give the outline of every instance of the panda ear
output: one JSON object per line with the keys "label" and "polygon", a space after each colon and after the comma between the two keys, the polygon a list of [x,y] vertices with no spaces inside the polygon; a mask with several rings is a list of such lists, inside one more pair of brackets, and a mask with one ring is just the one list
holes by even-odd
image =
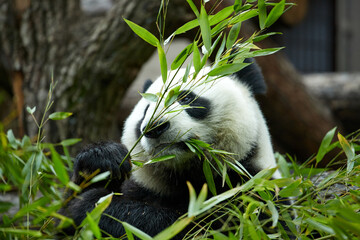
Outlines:
{"label": "panda ear", "polygon": [[142,93],[145,93],[152,84],[153,83],[152,80],[148,79],[149,80],[146,80],[143,86],[143,90]]}
{"label": "panda ear", "polygon": [[252,57],[244,60],[244,63],[250,63],[252,64],[235,73],[234,75],[236,79],[237,80],[247,85],[250,89],[253,94],[265,94],[266,92],[266,85],[260,68]]}

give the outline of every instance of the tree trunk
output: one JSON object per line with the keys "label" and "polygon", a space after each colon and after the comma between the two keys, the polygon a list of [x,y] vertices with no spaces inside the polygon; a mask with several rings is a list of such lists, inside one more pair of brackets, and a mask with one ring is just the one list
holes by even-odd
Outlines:
{"label": "tree trunk", "polygon": [[[152,32],[157,32],[155,23],[159,7],[160,1],[122,0],[117,2],[105,16],[90,17],[84,14],[78,0],[43,0],[23,1],[2,0],[0,4],[0,22],[0,45],[8,65],[7,69],[11,74],[11,78],[18,107],[20,123],[23,127],[25,132],[31,136],[37,135],[37,128],[29,114],[25,113],[26,106],[37,107],[36,118],[40,121],[46,101],[52,76],[57,83],[52,111],[69,111],[75,113],[68,121],[56,121],[48,125],[46,136],[49,142],[71,137],[82,137],[86,142],[102,139],[118,139],[119,133],[116,124],[116,116],[120,102],[126,90],[137,74],[141,66],[153,54],[154,48],[135,35],[125,23],[123,17],[137,23]],[[175,5],[175,1],[169,9],[177,10],[177,14],[169,14],[169,32],[179,25],[173,23],[186,19],[183,9]]]}
{"label": "tree trunk", "polygon": [[335,117],[340,120],[343,125],[344,130],[349,134],[360,129],[360,74],[352,73],[328,73],[326,74],[313,74],[305,75],[304,82],[308,89],[325,104],[329,106]]}

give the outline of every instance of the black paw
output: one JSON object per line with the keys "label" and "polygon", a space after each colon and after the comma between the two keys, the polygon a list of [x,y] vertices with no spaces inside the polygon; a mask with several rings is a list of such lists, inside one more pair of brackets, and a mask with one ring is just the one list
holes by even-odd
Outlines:
{"label": "black paw", "polygon": [[74,167],[73,181],[77,184],[81,184],[86,178],[90,176],[96,171],[100,173],[110,171],[110,177],[107,181],[109,185],[109,180],[111,180],[111,185],[116,185],[121,184],[124,180],[128,178],[131,170],[130,158],[124,159],[128,152],[124,145],[114,142],[100,142],[98,143],[92,144],[87,147],[80,152],[77,156],[75,160]]}

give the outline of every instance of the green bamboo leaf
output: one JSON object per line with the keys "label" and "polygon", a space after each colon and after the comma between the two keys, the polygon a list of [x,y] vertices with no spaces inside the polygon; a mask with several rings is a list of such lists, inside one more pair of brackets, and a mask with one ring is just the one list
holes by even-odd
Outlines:
{"label": "green bamboo leaf", "polygon": [[194,42],[193,47],[193,62],[196,74],[197,73],[201,70],[201,61],[200,54],[197,44],[197,42]]}
{"label": "green bamboo leaf", "polygon": [[235,2],[233,6],[235,12],[239,12],[242,6],[242,0],[235,0]]}
{"label": "green bamboo leaf", "polygon": [[201,4],[201,8],[199,20],[200,28],[203,41],[204,44],[207,51],[208,52],[210,52],[211,46],[211,31],[210,27],[209,20],[207,13],[204,6],[202,5]]}
{"label": "green bamboo leaf", "polygon": [[261,30],[265,28],[265,24],[267,17],[267,11],[266,9],[265,0],[258,0],[258,4],[259,18],[259,25]]}
{"label": "green bamboo leaf", "polygon": [[285,6],[285,0],[282,0],[274,6],[267,17],[265,22],[264,25],[267,29],[269,27],[278,20],[279,17],[283,14]]}
{"label": "green bamboo leaf", "polygon": [[[94,220],[97,222],[99,221],[102,214],[107,208],[110,204],[112,200],[114,193],[111,193],[107,195],[100,198],[96,204],[96,206],[90,213],[91,216],[93,220]],[[86,224],[88,223],[87,220],[88,219],[84,219],[80,225],[82,227]]]}
{"label": "green bamboo leaf", "polygon": [[26,108],[26,109],[28,113],[33,114],[36,110],[36,106],[32,108],[31,109],[28,105]]}
{"label": "green bamboo leaf", "polygon": [[273,54],[283,49],[285,47],[281,47],[277,48],[271,48],[256,50],[248,53],[248,56],[251,57],[265,56]]}
{"label": "green bamboo leaf", "polygon": [[199,21],[196,19],[195,19],[191,21],[178,28],[171,36],[172,36],[184,33],[198,26],[199,26]]}
{"label": "green bamboo leaf", "polygon": [[91,231],[96,238],[101,239],[101,233],[100,229],[98,225],[98,221],[96,221],[92,218],[91,214],[87,212],[86,215],[87,215],[85,219],[86,220]]}
{"label": "green bamboo leaf", "polygon": [[242,12],[236,16],[231,19],[229,24],[232,25],[243,22],[258,15],[259,13],[257,9],[252,9],[250,10],[249,10]]}
{"label": "green bamboo leaf", "polygon": [[190,54],[193,48],[192,43],[190,44],[180,52],[174,60],[172,64],[171,65],[171,70],[174,70],[178,68],[184,63],[186,59]]}
{"label": "green bamboo leaf", "polygon": [[151,102],[157,102],[159,97],[158,96],[158,95],[151,93],[140,93],[141,96],[145,99]]}
{"label": "green bamboo leaf", "polygon": [[235,63],[231,64],[227,64],[222,66],[220,66],[212,70],[207,74],[210,76],[216,76],[227,75],[232,74],[239,71],[245,67],[249,65],[249,63]]}
{"label": "green bamboo leaf", "polygon": [[165,155],[160,157],[154,158],[145,163],[146,164],[150,164],[164,161],[168,160],[173,159],[177,156],[173,155]]}
{"label": "green bamboo leaf", "polygon": [[226,35],[225,35],[221,44],[216,54],[215,61],[215,62],[219,61],[224,50],[226,45]]}
{"label": "green bamboo leaf", "polygon": [[198,198],[196,200],[196,214],[200,214],[201,213],[201,209],[203,206],[205,199],[206,201],[207,195],[207,184],[204,184],[201,190],[200,191]]}
{"label": "green bamboo leaf", "polygon": [[199,17],[199,12],[196,6],[193,2],[192,0],[187,0],[188,3],[191,8],[195,14],[198,19]]}
{"label": "green bamboo leaf", "polygon": [[278,223],[279,215],[279,214],[273,202],[269,200],[267,202],[266,200],[269,210],[270,210],[272,217],[271,215],[272,220],[273,224],[272,222],[272,227],[276,227],[277,223]]}
{"label": "green bamboo leaf", "polygon": [[[229,16],[233,12],[232,7],[233,6],[230,6],[223,9],[214,15],[209,15],[209,25],[211,26],[217,24],[222,21]],[[186,23],[182,26],[177,29],[169,38],[173,37],[176,35],[184,33],[199,26],[199,22],[198,18],[193,20]]]}
{"label": "green bamboo leaf", "polygon": [[210,26],[217,24],[225,19],[230,16],[233,12],[234,11],[232,6],[230,6],[223,9],[214,15],[210,15],[209,18],[209,22]]}
{"label": "green bamboo leaf", "polygon": [[302,194],[302,190],[299,186],[301,182],[301,179],[299,179],[295,181],[288,186],[283,189],[280,190],[279,195],[279,196],[284,197],[296,197],[301,195]]}
{"label": "green bamboo leaf", "polygon": [[160,44],[159,40],[152,34],[149,31],[142,27],[136,24],[131,21],[124,18],[123,18],[124,20],[128,25],[135,33],[136,34],[145,41],[152,45],[156,47]]}
{"label": "green bamboo leaf", "polygon": [[196,194],[195,190],[191,184],[192,183],[188,182],[187,183],[189,190],[189,199],[188,212],[188,216],[191,217],[195,216],[196,211],[195,207],[196,209]]}
{"label": "green bamboo leaf", "polygon": [[281,154],[277,153],[276,152],[275,157],[276,157],[280,172],[281,172],[284,177],[289,178],[291,175],[289,167],[287,162],[283,156]]}
{"label": "green bamboo leaf", "polygon": [[15,235],[29,236],[34,237],[41,237],[43,236],[41,232],[40,231],[24,229],[8,228],[0,228],[0,232],[5,233],[7,233]]}
{"label": "green bamboo leaf", "polygon": [[101,173],[97,175],[90,180],[91,183],[95,183],[106,179],[111,175],[110,171],[106,171],[106,172]]}
{"label": "green bamboo leaf", "polygon": [[325,155],[329,150],[329,145],[330,147],[331,142],[334,137],[336,131],[336,127],[327,132],[327,133],[323,139],[319,148],[318,152],[316,156],[316,162],[318,163],[322,160]]}
{"label": "green bamboo leaf", "polygon": [[166,83],[167,77],[167,71],[168,73],[167,66],[167,62],[165,53],[160,43],[159,42],[157,46],[159,58],[161,71],[162,79],[164,84]]}
{"label": "green bamboo leaf", "polygon": [[70,112],[55,112],[49,115],[49,119],[54,120],[62,120],[67,118],[71,116],[73,114]]}
{"label": "green bamboo leaf", "polygon": [[238,37],[240,30],[241,26],[241,22],[234,24],[230,31],[226,42],[226,47],[227,49],[231,49],[233,45],[238,38]]}
{"label": "green bamboo leaf", "polygon": [[355,154],[355,150],[352,144],[350,144],[339,132],[338,135],[339,142],[343,150],[344,151],[347,158],[347,173],[348,173],[353,169],[355,161],[354,162]]}
{"label": "green bamboo leaf", "polygon": [[62,161],[60,156],[54,148],[53,146],[50,146],[50,148],[53,164],[54,162],[54,170],[56,174],[56,175],[59,179],[64,185],[67,185],[69,181],[69,177],[66,169]]}
{"label": "green bamboo leaf", "polygon": [[182,86],[177,86],[175,87],[169,91],[169,92],[165,100],[165,104],[164,102],[165,107],[167,107],[174,103],[177,99],[179,95],[180,91],[180,87]]}
{"label": "green bamboo leaf", "polygon": [[267,33],[265,34],[259,35],[253,38],[253,42],[258,42],[263,40],[269,37],[269,36],[281,34],[280,35],[283,33],[279,32],[269,32],[271,33]]}
{"label": "green bamboo leaf", "polygon": [[212,171],[209,163],[208,160],[204,160],[203,163],[203,170],[207,183],[209,187],[209,189],[213,195],[216,195],[216,189],[214,180]]}
{"label": "green bamboo leaf", "polygon": [[83,140],[80,138],[70,138],[72,139],[67,139],[60,142],[61,145],[65,147],[67,147],[75,144]]}
{"label": "green bamboo leaf", "polygon": [[332,235],[335,234],[332,228],[324,224],[317,221],[316,220],[315,218],[309,218],[305,219],[305,222],[311,226],[315,229],[319,230],[317,231],[322,231],[324,232]]}
{"label": "green bamboo leaf", "polygon": [[193,218],[194,217],[185,217],[187,218],[180,219],[178,220],[170,226],[158,234],[154,237],[154,240],[166,240],[171,239],[179,233],[187,226],[192,222]]}
{"label": "green bamboo leaf", "polygon": [[189,62],[186,68],[185,73],[182,79],[182,82],[185,83],[187,82],[189,75],[192,64],[192,62]]}
{"label": "green bamboo leaf", "polygon": [[144,232],[137,228],[133,226],[126,222],[122,222],[122,224],[127,234],[127,237],[129,240],[134,239],[133,234],[142,240],[153,240],[153,238]]}

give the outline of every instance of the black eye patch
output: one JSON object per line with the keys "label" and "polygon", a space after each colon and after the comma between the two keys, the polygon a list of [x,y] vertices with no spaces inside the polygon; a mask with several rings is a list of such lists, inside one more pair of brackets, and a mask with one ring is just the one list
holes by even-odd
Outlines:
{"label": "black eye patch", "polygon": [[209,114],[211,109],[211,105],[209,100],[202,97],[198,96],[192,92],[188,91],[182,91],[179,95],[177,100],[179,104],[184,105],[188,105],[192,108],[186,108],[185,110],[188,114],[190,116],[193,118],[201,120],[206,118]]}
{"label": "black eye patch", "polygon": [[141,120],[140,119],[136,126],[135,133],[137,138],[139,138],[141,135],[141,125],[145,117],[147,111],[149,107],[149,105],[147,105],[144,111],[144,114]]}

